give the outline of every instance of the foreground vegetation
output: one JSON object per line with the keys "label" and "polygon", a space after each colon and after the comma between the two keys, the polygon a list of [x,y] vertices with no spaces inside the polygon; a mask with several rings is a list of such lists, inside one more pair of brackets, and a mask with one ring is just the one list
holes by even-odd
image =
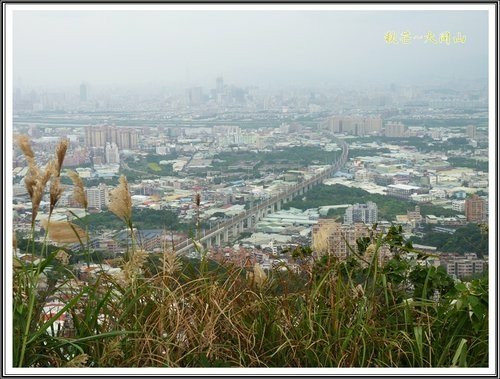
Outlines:
{"label": "foreground vegetation", "polygon": [[[386,235],[374,233],[371,239],[360,240],[347,261],[340,261],[320,248],[298,248],[292,252],[297,270],[285,265],[267,273],[258,265],[242,268],[211,264],[205,251],[199,246],[200,259],[194,262],[183,261],[165,246],[164,253],[153,257],[134,243],[123,259],[120,272],[113,274],[98,270],[80,282],[65,253],[47,250],[48,242],[42,245],[28,242],[25,250],[31,260],[14,259],[13,284],[13,364],[18,367],[451,367],[484,367],[488,365],[488,282],[486,277],[467,283],[455,282],[440,268],[417,264],[411,257],[412,247],[402,239],[401,230],[393,226]],[[63,154],[58,151],[59,166],[42,173],[31,159],[26,183],[32,199],[32,231],[34,237],[36,213],[46,184],[50,181],[50,208],[52,212],[60,196],[58,181]],[[119,187],[112,191],[109,208],[124,224],[134,239],[132,207],[127,181],[122,176]],[[67,242],[72,234],[80,241],[82,250],[89,252],[85,230],[70,224],[72,233],[64,236]],[[71,174],[75,184],[75,198],[83,207],[87,206],[82,184],[77,175]],[[395,258],[379,265],[378,253],[382,245],[388,245]],[[42,279],[55,266],[59,273],[57,280],[50,280],[42,287]],[[46,240],[57,238],[49,221],[46,230]],[[50,313],[46,305],[61,301],[64,305]],[[33,156],[30,148],[20,143],[28,158]],[[56,323],[64,315],[67,322],[62,328]],[[62,225],[58,224],[59,239]]]}
{"label": "foreground vegetation", "polygon": [[[73,275],[69,266],[63,282],[53,283],[47,291],[37,292],[36,280],[42,272],[54,263],[58,253],[52,253],[35,266],[22,265],[15,270],[14,317],[14,357],[16,366],[41,367],[87,366],[92,367],[357,367],[471,367],[488,366],[488,285],[486,277],[467,283],[455,283],[439,268],[413,265],[401,255],[381,267],[365,254],[341,263],[328,254],[312,262],[297,254],[297,262],[302,262],[302,272],[276,270],[266,274],[257,266],[246,269],[213,265],[209,269],[206,257],[192,263],[183,262],[167,251],[150,263],[142,250],[136,250],[123,263],[123,275],[115,277],[101,272],[91,281],[78,286],[69,281]],[[44,314],[42,305],[54,297],[67,300],[64,308],[50,318]],[[57,329],[55,322],[65,312],[74,326],[69,329]]]}

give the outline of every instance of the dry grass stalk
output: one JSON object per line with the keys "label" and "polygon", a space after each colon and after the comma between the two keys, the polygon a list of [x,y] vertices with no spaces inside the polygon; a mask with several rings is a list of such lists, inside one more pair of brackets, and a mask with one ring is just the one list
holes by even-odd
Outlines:
{"label": "dry grass stalk", "polygon": [[27,159],[30,158],[34,160],[35,156],[30,144],[29,137],[26,135],[20,135],[15,139],[17,139],[17,143],[20,148]]}
{"label": "dry grass stalk", "polygon": [[182,267],[182,263],[174,252],[164,252],[164,274],[169,276],[173,276],[176,273],[180,271]]}
{"label": "dry grass stalk", "polygon": [[67,253],[63,250],[58,250],[56,254],[55,259],[59,260],[63,265],[68,265],[69,263],[69,254]]}
{"label": "dry grass stalk", "polygon": [[[35,156],[30,144],[28,136],[24,135],[17,136],[18,145],[24,154],[28,164],[28,173],[25,178],[24,182],[32,203],[32,225],[34,225],[39,209],[40,203],[47,184],[51,178],[59,176],[61,167],[68,147],[68,140],[62,140],[59,144],[56,150],[56,159],[49,161],[42,174],[35,160]],[[62,189],[59,182],[53,182],[50,191],[51,200],[50,207],[50,213],[53,210],[62,193]]]}
{"label": "dry grass stalk", "polygon": [[164,246],[163,251],[163,275],[167,277],[169,276],[173,276],[175,273],[179,272],[182,267],[182,264],[175,252],[171,250],[166,248],[166,246]]}
{"label": "dry grass stalk", "polygon": [[49,214],[53,214],[52,213],[64,190],[60,183],[60,177],[58,176],[51,181],[50,194],[50,207]]}
{"label": "dry grass stalk", "polygon": [[87,354],[84,353],[76,356],[68,362],[66,363],[65,367],[86,367],[87,362],[89,357]]}
{"label": "dry grass stalk", "polygon": [[64,159],[65,156],[69,145],[69,141],[66,139],[62,139],[59,143],[56,149],[57,176],[61,175],[60,174]]}
{"label": "dry grass stalk", "polygon": [[24,181],[24,182],[26,189],[28,192],[30,199],[33,199],[34,192],[36,187],[37,181],[35,176],[29,174],[25,176]]}
{"label": "dry grass stalk", "polygon": [[251,282],[255,284],[259,287],[262,287],[268,279],[266,274],[264,270],[262,268],[259,263],[255,263],[253,267],[253,272],[249,272],[247,273],[247,277]]}
{"label": "dry grass stalk", "polygon": [[196,251],[201,253],[203,249],[203,246],[201,242],[197,240],[194,240],[193,243],[194,247]]}
{"label": "dry grass stalk", "polygon": [[44,186],[42,185],[41,181],[36,181],[32,191],[31,202],[32,200],[32,218],[31,222],[33,226],[35,221],[35,220],[38,214],[38,212],[43,195],[44,190]]}
{"label": "dry grass stalk", "polygon": [[114,363],[123,359],[124,355],[121,346],[120,338],[117,337],[104,344],[102,355],[100,359],[102,365],[108,365]]}
{"label": "dry grass stalk", "polygon": [[[377,251],[377,246],[375,243],[371,243],[366,249],[365,254],[365,260],[370,263],[371,262],[372,262],[374,256]],[[378,260],[377,259],[374,263],[374,264],[378,264]]]}
{"label": "dry grass stalk", "polygon": [[54,160],[49,161],[46,166],[43,175],[41,176],[41,180],[43,187],[44,188],[52,177],[57,177],[58,175],[57,164],[56,160],[52,159]]}
{"label": "dry grass stalk", "polygon": [[48,235],[51,240],[55,242],[62,243],[71,243],[82,242],[86,241],[88,237],[85,231],[81,228],[67,221],[53,221],[47,222],[46,219],[43,223],[44,228],[48,229]]}
{"label": "dry grass stalk", "polygon": [[259,286],[261,286],[266,282],[267,278],[267,276],[265,272],[262,268],[259,263],[255,263],[254,268],[254,279],[255,283]]}
{"label": "dry grass stalk", "polygon": [[88,202],[87,197],[85,193],[83,181],[79,175],[79,174],[74,171],[70,170],[68,170],[67,174],[72,181],[74,186],[73,195],[73,199],[85,209],[89,208],[88,207]]}
{"label": "dry grass stalk", "polygon": [[333,230],[333,225],[329,224],[323,224],[319,229],[313,236],[312,247],[315,252],[320,255],[328,252],[330,247],[329,238],[331,234],[332,228]]}
{"label": "dry grass stalk", "polygon": [[363,286],[360,284],[358,284],[353,290],[353,297],[356,298],[362,298],[364,295],[365,294]]}
{"label": "dry grass stalk", "polygon": [[24,180],[25,186],[32,202],[32,218],[31,222],[33,226],[38,212],[40,203],[43,195],[44,187],[42,183],[42,177],[40,173],[40,170],[37,165],[35,160],[35,156],[30,144],[28,136],[24,135],[17,136],[17,143],[25,156],[28,164],[28,172]]}
{"label": "dry grass stalk", "polygon": [[147,258],[148,253],[145,250],[139,249],[134,251],[129,260],[125,263],[121,272],[121,280],[123,284],[129,285],[135,282],[136,278],[142,273],[142,269]]}
{"label": "dry grass stalk", "polygon": [[110,201],[108,207],[109,210],[126,223],[130,226],[131,222],[132,208],[132,204],[131,195],[128,188],[128,183],[126,178],[122,175],[119,181],[120,181],[119,185],[115,189],[110,192]]}

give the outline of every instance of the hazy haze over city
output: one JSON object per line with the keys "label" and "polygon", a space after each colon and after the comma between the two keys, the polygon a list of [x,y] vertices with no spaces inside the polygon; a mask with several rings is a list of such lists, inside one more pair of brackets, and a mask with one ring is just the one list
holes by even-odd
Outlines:
{"label": "hazy haze over city", "polygon": [[[82,80],[97,85],[159,84],[202,85],[212,84],[215,77],[222,74],[229,83],[265,86],[336,84],[347,85],[388,83],[393,82],[407,84],[431,84],[436,80],[473,80],[487,77],[487,12],[479,11],[163,11],[14,11],[13,44],[14,85],[45,86],[77,86]],[[413,40],[407,45],[386,43],[384,34],[392,30],[398,36],[407,30],[413,36],[423,36],[430,31],[438,38],[441,33],[449,31],[452,37],[458,33],[467,36],[464,44],[428,44],[422,40]]]}

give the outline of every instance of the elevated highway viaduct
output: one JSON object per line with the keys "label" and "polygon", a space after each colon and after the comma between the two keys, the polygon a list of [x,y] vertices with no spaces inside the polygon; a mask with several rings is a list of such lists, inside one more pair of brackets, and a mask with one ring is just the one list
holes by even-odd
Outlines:
{"label": "elevated highway viaduct", "polygon": [[[327,169],[302,182],[298,183],[284,191],[275,195],[272,197],[237,215],[226,221],[219,223],[214,227],[205,231],[199,240],[204,247],[209,248],[214,244],[219,246],[229,242],[229,236],[235,238],[243,231],[251,228],[259,221],[269,214],[281,210],[282,205],[290,201],[298,195],[302,195],[331,176],[336,172],[346,163],[348,156],[348,145],[343,141],[335,138],[335,140],[340,146],[342,150],[341,156]],[[186,239],[175,247],[175,251],[179,254],[185,254],[195,249],[194,241],[191,239]]]}

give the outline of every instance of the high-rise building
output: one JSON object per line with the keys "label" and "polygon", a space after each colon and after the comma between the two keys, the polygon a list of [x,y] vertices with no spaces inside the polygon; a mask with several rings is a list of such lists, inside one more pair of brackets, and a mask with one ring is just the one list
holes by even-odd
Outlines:
{"label": "high-rise building", "polygon": [[399,122],[390,122],[392,121],[385,123],[385,136],[390,137],[402,137],[406,136],[407,128],[403,123]]}
{"label": "high-rise building", "polygon": [[167,146],[156,146],[156,154],[161,155],[166,155],[170,152],[170,148]]}
{"label": "high-rise building", "polygon": [[112,142],[111,143],[107,142],[106,144],[105,151],[106,163],[111,164],[119,164],[120,162],[120,158],[118,146],[117,147],[116,143]]}
{"label": "high-rise building", "polygon": [[[318,224],[313,226],[312,235],[312,245],[316,253],[326,253],[334,255],[341,260],[345,260],[352,255],[352,250],[356,251],[358,239],[362,237],[370,237],[373,232],[377,233],[382,231],[379,226],[376,231],[372,231],[372,226],[360,223],[350,225],[338,223],[330,219],[321,219]],[[385,245],[381,245],[378,251],[378,261],[381,263],[391,258],[390,249]],[[365,255],[366,258],[370,258]]]}
{"label": "high-rise building", "polygon": [[186,94],[187,100],[189,105],[197,105],[202,104],[203,100],[203,91],[202,87],[193,87],[186,90]]}
{"label": "high-rise building", "polygon": [[420,206],[416,205],[413,211],[408,210],[407,213],[408,220],[414,227],[422,222],[423,218],[420,211]]}
{"label": "high-rise building", "polygon": [[85,129],[85,143],[87,147],[104,147],[106,143],[107,139],[106,132],[106,126],[90,126]]}
{"label": "high-rise building", "polygon": [[223,83],[223,78],[224,77],[220,76],[216,78],[216,92],[218,93],[222,93],[223,91],[224,86]]}
{"label": "high-rise building", "polygon": [[136,149],[138,146],[138,134],[135,130],[131,129],[121,129],[119,131],[116,143],[121,149]]}
{"label": "high-rise building", "polygon": [[239,126],[223,125],[217,125],[213,127],[212,132],[217,142],[221,146],[237,144],[238,146],[241,142],[241,130]]}
{"label": "high-rise building", "polygon": [[368,202],[365,204],[361,204],[357,203],[348,207],[346,210],[344,217],[344,224],[363,223],[371,225],[377,223],[378,217],[378,208],[376,203],[372,202]]}
{"label": "high-rise building", "polygon": [[335,133],[342,133],[361,136],[368,134],[372,134],[381,131],[382,127],[382,119],[379,117],[368,117],[346,116],[334,116],[327,119],[326,127],[330,130]]}
{"label": "high-rise building", "polygon": [[108,202],[108,196],[109,194],[107,186],[103,182],[97,186],[88,188],[85,192],[87,196],[88,206],[90,208],[101,209],[107,206]]}
{"label": "high-rise building", "polygon": [[475,140],[477,137],[477,127],[474,125],[468,125],[466,128],[466,133],[468,138]]}
{"label": "high-rise building", "polygon": [[475,194],[465,200],[465,215],[468,222],[476,222],[485,221],[487,218],[486,205],[486,201]]}
{"label": "high-rise building", "polygon": [[382,130],[382,118],[378,117],[368,117],[364,119],[366,124],[365,128],[368,133],[379,132]]}
{"label": "high-rise building", "polygon": [[103,125],[99,126],[88,126],[85,131],[85,143],[87,147],[105,147],[107,142],[114,143],[121,149],[136,149],[138,146],[138,134],[134,129],[128,128],[123,128],[112,126]]}
{"label": "high-rise building", "polygon": [[88,99],[88,87],[86,83],[82,83],[80,86],[80,102],[86,102]]}
{"label": "high-rise building", "polygon": [[465,200],[453,200],[452,203],[452,210],[463,213],[464,211],[465,213]]}

